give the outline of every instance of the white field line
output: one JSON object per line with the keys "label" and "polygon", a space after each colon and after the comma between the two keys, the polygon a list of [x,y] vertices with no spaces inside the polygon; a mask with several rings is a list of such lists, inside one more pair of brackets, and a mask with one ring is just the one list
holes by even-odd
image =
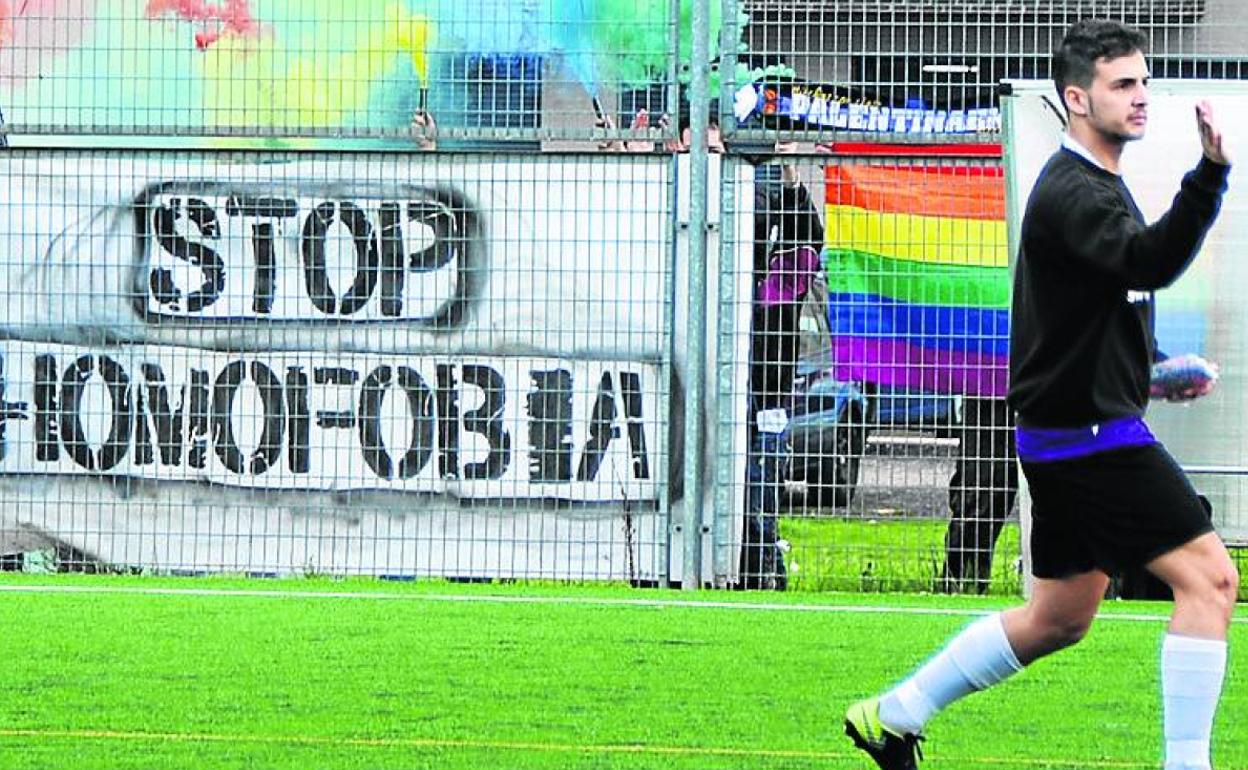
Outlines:
{"label": "white field line", "polygon": [[[713,609],[748,611],[850,614],[887,614],[968,617],[984,616],[997,611],[962,608],[908,607],[870,605],[799,604],[666,599],[630,599],[598,597],[520,596],[367,592],[295,591],[248,589],[147,588],[130,586],[16,585],[0,585],[0,593],[122,595],[162,597],[190,596],[224,598],[318,599],[418,602],[447,602],[618,607]],[[1168,615],[1124,613],[1100,613],[1097,620],[1158,623],[1170,620]],[[1248,616],[1236,616],[1231,622],[1248,625]]]}

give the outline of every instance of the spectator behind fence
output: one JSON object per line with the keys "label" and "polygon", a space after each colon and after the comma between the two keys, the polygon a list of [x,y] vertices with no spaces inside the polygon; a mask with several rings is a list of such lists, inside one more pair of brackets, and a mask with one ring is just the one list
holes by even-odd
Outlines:
{"label": "spectator behind fence", "polygon": [[[785,544],[778,536],[778,514],[789,458],[787,431],[799,350],[799,322],[801,308],[811,284],[820,269],[824,229],[808,189],[802,183],[796,166],[790,163],[759,166],[756,170],[754,205],[753,267],[754,289],[751,331],[746,519],[742,568],[744,586],[783,589],[788,585],[783,552]],[[793,152],[793,144],[778,144],[777,154]]]}
{"label": "spectator behind fence", "polygon": [[[778,518],[789,457],[787,428],[799,347],[799,320],[802,304],[821,263],[824,228],[809,192],[793,163],[766,164],[761,157],[750,160],[757,163],[751,240],[753,287],[747,423],[748,439],[743,537],[740,567],[742,588],[787,589],[787,573],[784,557],[787,544],[779,538]],[[665,152],[689,151],[693,135],[686,119],[681,117],[679,138],[664,142]],[[708,152],[721,154],[725,149],[717,122],[711,120],[707,132]],[[603,149],[651,152],[654,142],[604,142]],[[650,127],[650,114],[641,109],[630,124],[634,130]],[[775,148],[776,155],[792,154],[796,148],[792,143],[778,143]],[[665,114],[654,123],[663,129],[671,124]],[[600,127],[613,128],[609,117],[599,120]]]}
{"label": "spectator behind fence", "polygon": [[960,448],[948,489],[950,519],[945,539],[945,559],[940,586],[947,592],[986,592],[990,582],[995,545],[1017,497],[1018,482],[1013,419],[1005,399],[967,396],[962,401],[962,421],[957,433]]}

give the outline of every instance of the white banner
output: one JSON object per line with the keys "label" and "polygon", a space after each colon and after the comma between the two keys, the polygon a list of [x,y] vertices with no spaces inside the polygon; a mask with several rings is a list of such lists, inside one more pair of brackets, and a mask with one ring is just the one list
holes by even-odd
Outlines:
{"label": "white banner", "polygon": [[552,358],[415,356],[302,352],[224,353],[163,346],[83,347],[8,341],[0,343],[3,382],[0,388],[0,474],[127,476],[155,480],[209,482],[228,486],[308,490],[385,490],[449,494],[460,497],[510,499],[538,498],[580,501],[657,501],[662,467],[659,398],[664,386],[659,366],[631,361],[571,361]]}
{"label": "white banner", "polygon": [[332,152],[249,153],[14,149],[0,155],[0,250],[0,364],[0,548],[26,549],[32,541],[69,546],[102,562],[204,569],[295,571],[310,566],[379,573],[620,578],[667,574],[667,491],[673,467],[667,425],[683,348],[672,340],[674,250],[671,160],[657,155],[513,156]]}

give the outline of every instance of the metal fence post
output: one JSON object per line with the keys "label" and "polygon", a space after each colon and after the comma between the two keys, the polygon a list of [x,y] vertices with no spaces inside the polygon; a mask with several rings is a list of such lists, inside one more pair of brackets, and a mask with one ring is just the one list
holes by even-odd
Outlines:
{"label": "metal fence post", "polygon": [[690,307],[688,319],[688,343],[689,381],[686,393],[687,417],[685,424],[685,489],[684,554],[682,587],[688,590],[701,585],[704,519],[705,443],[705,416],[696,406],[703,403],[706,383],[706,287],[706,246],[708,175],[706,137],[709,112],[709,0],[694,0],[692,19],[692,44],[690,90],[690,126],[693,139],[690,154],[690,232],[689,271]]}

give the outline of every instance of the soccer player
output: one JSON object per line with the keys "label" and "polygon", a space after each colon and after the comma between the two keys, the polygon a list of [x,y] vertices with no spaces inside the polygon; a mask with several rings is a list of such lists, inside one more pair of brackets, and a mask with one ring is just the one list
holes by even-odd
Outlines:
{"label": "soccer player", "polygon": [[1173,588],[1174,606],[1161,654],[1166,770],[1209,769],[1210,733],[1226,667],[1226,636],[1240,577],[1190,482],[1142,420],[1148,397],[1152,346],[1153,291],[1172,283],[1193,259],[1219,208],[1230,165],[1208,102],[1196,106],[1196,121],[1204,157],[1185,177],[1168,213],[1148,226],[1118,173],[1124,145],[1143,136],[1148,116],[1148,72],[1141,33],[1110,21],[1082,21],[1071,27],[1053,57],[1053,77],[1069,118],[1063,144],[1044,167],[1025,209],[1013,294],[1010,404],[1017,414],[1017,449],[1033,500],[1033,591],[1026,605],[973,622],[909,678],[884,695],[851,705],[846,715],[845,732],[885,770],[916,768],[921,731],[934,713],[967,694],[996,684],[1039,658],[1078,642],[1088,630],[1113,572],[1140,564]]}

